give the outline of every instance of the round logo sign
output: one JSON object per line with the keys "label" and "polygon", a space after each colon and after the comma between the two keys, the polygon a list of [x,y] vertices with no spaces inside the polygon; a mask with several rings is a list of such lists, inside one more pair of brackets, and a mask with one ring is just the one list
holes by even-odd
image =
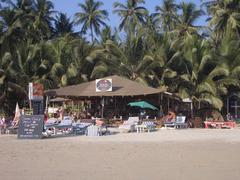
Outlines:
{"label": "round logo sign", "polygon": [[108,80],[101,80],[99,81],[98,81],[96,85],[98,90],[103,91],[107,91],[112,87],[112,83]]}

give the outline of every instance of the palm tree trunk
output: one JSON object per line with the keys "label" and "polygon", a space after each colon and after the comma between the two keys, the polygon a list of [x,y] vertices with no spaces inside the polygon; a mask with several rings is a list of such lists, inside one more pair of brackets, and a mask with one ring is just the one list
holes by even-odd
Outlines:
{"label": "palm tree trunk", "polygon": [[91,25],[91,32],[92,44],[94,40],[93,37],[93,27]]}
{"label": "palm tree trunk", "polygon": [[191,102],[190,106],[191,112],[191,118],[194,118],[195,113],[194,112],[195,108],[194,110],[194,105],[193,98],[191,98]]}

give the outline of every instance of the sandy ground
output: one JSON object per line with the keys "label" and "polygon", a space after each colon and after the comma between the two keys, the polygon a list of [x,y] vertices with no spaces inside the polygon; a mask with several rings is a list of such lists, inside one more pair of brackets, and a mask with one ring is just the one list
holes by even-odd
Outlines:
{"label": "sandy ground", "polygon": [[18,140],[14,135],[0,135],[0,180],[36,180],[40,179],[47,180],[75,179],[84,180],[145,180],[149,179],[154,180],[216,180],[235,180],[240,179],[240,129],[226,130],[186,129],[188,130],[160,130],[156,132],[139,134],[135,133],[119,134],[100,137],[89,137],[83,136],[45,139],[41,140]]}

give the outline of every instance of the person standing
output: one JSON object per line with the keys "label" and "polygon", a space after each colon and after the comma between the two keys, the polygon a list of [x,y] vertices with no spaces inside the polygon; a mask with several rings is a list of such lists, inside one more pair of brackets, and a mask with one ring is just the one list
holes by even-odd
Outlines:
{"label": "person standing", "polygon": [[5,117],[3,116],[1,117],[0,115],[0,126],[1,134],[5,134],[6,128],[7,126]]}
{"label": "person standing", "polygon": [[59,116],[58,116],[61,121],[63,120],[64,114],[64,108],[61,106],[58,110]]}

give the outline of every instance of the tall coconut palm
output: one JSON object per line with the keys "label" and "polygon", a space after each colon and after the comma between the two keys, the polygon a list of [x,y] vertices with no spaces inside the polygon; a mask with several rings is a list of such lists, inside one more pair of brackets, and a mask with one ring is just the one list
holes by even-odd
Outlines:
{"label": "tall coconut palm", "polygon": [[22,26],[18,23],[15,23],[16,20],[15,15],[15,11],[9,8],[5,8],[0,11],[0,15],[1,33],[0,41],[1,47],[1,58],[5,53],[6,51],[10,51],[10,50],[14,51],[15,47],[15,44],[11,43],[15,41],[15,43],[18,42],[19,38],[16,34],[16,29]]}
{"label": "tall coconut palm", "polygon": [[156,9],[156,13],[153,13],[153,15],[156,21],[158,21],[161,25],[163,30],[169,32],[173,30],[176,24],[176,20],[175,19],[177,15],[176,14],[178,9],[178,5],[175,2],[175,0],[164,0],[162,5],[160,6],[156,6],[155,11]]}
{"label": "tall coconut palm", "polygon": [[107,26],[107,25],[104,21],[108,19],[108,12],[105,10],[101,10],[100,7],[103,6],[103,3],[99,1],[91,0],[85,0],[85,3],[80,3],[78,4],[80,8],[80,12],[76,13],[75,16],[75,23],[78,25],[82,25],[81,31],[82,33],[86,33],[88,29],[90,29],[92,42],[94,41],[94,31],[97,36],[100,32],[101,25],[102,26]]}
{"label": "tall coconut palm", "polygon": [[183,2],[179,5],[180,13],[176,18],[176,27],[172,32],[173,36],[175,40],[174,40],[172,45],[175,46],[183,48],[184,44],[193,42],[192,40],[193,36],[199,36],[199,30],[205,27],[195,25],[196,20],[204,14],[204,12],[196,7],[196,5],[192,3],[187,3]]}
{"label": "tall coconut palm", "polygon": [[145,58],[153,59],[152,60],[152,66],[151,64],[154,74],[152,78],[153,82],[155,82],[154,86],[153,84],[152,86],[158,87],[163,86],[168,86],[170,90],[175,88],[172,88],[173,84],[173,80],[177,77],[178,72],[180,72],[178,68],[179,64],[179,60],[181,57],[181,53],[170,48],[171,43],[170,42],[170,37],[166,35],[162,37],[156,37],[150,41],[148,39],[148,44],[152,44],[148,48],[148,52],[146,53]]}
{"label": "tall coconut palm", "polygon": [[121,31],[124,27],[126,30],[128,26],[132,26],[134,27],[138,24],[142,24],[146,22],[146,18],[148,14],[148,12],[146,8],[138,5],[143,4],[146,2],[143,0],[127,0],[125,5],[119,2],[115,2],[113,5],[114,9],[113,13],[115,13],[119,15],[121,19],[121,23],[120,23],[119,28]]}
{"label": "tall coconut palm", "polygon": [[11,47],[9,50],[14,54],[15,48],[14,46],[18,43],[22,43],[20,42],[24,39],[28,39],[32,36],[29,30],[33,23],[32,6],[32,2],[30,1],[26,2],[21,0],[19,0],[15,3],[9,1],[10,5],[6,6],[2,9],[0,14],[1,18],[1,24],[2,24],[4,28],[3,29],[4,34],[1,37],[1,44],[4,44],[4,46]]}
{"label": "tall coconut palm", "polygon": [[63,35],[69,34],[73,34],[73,22],[69,19],[71,18],[68,18],[66,14],[62,13],[60,13],[56,16],[55,27],[54,33],[56,37],[65,36]]}
{"label": "tall coconut palm", "polygon": [[52,2],[47,0],[35,0],[34,3],[33,7],[34,9],[34,21],[33,26],[35,31],[39,33],[40,38],[44,39],[48,39],[52,34],[53,28],[51,23],[54,19],[52,16],[55,11],[53,11],[54,6]]}
{"label": "tall coconut palm", "polygon": [[219,41],[225,35],[229,33],[237,35],[240,40],[240,2],[237,0],[218,0],[220,1],[215,1],[211,4],[206,7],[208,7],[208,11],[210,15],[209,22],[210,27],[212,28],[215,36],[216,41]]}

